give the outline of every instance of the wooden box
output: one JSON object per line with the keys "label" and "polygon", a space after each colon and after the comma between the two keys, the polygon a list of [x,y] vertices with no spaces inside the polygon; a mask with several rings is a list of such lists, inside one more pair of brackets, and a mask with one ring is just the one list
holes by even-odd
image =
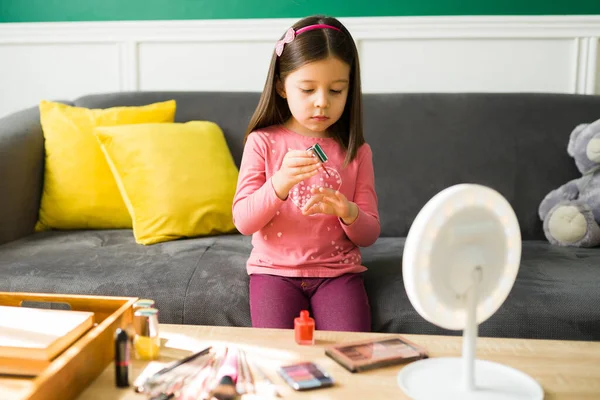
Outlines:
{"label": "wooden box", "polygon": [[114,358],[114,333],[117,328],[124,328],[133,321],[133,304],[139,299],[135,297],[119,297],[51,294],[21,293],[0,292],[0,305],[9,306],[22,306],[24,302],[59,303],[68,304],[72,310],[94,312],[95,323],[93,327],[77,340],[66,350],[56,357],[51,363],[40,375],[33,377],[0,376],[0,397],[4,400],[24,400],[75,399],[108,365]]}

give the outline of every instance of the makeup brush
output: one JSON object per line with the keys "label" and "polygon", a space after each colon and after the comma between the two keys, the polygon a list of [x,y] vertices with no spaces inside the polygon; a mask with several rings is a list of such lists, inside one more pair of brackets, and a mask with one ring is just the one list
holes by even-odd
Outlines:
{"label": "makeup brush", "polygon": [[262,394],[271,397],[282,397],[277,388],[277,387],[264,372],[253,360],[251,363],[253,368],[258,374],[259,380],[255,384],[258,393],[259,386],[262,390],[261,389]]}
{"label": "makeup brush", "polygon": [[198,397],[198,400],[213,400],[213,389],[218,383],[217,376],[224,361],[227,353],[227,347],[223,347],[217,351],[217,353],[202,387],[202,391],[200,397]]}
{"label": "makeup brush", "polygon": [[236,349],[228,348],[224,361],[217,375],[218,384],[212,391],[212,396],[219,400],[230,400],[238,397],[238,393],[236,389],[236,385],[238,377],[238,352]]}
{"label": "makeup brush", "polygon": [[190,376],[186,377],[185,383],[179,391],[177,398],[179,400],[197,400],[202,398],[206,383],[214,365],[217,357],[217,352],[210,352],[203,364],[197,367],[197,368]]}
{"label": "makeup brush", "polygon": [[246,354],[244,350],[240,349],[239,352],[238,357],[240,361],[238,364],[239,368],[239,375],[236,387],[239,394],[255,394],[254,381],[247,359]]}
{"label": "makeup brush", "polygon": [[209,353],[212,347],[210,346],[206,348],[182,359],[177,361],[158,371],[153,374],[146,379],[140,385],[136,386],[135,391],[139,393],[143,392],[146,386],[152,385],[155,382],[159,380],[161,376],[173,370],[181,365],[185,364],[194,360]]}
{"label": "makeup brush", "polygon": [[246,394],[247,392],[246,383],[247,385],[247,379],[246,372],[243,367],[243,351],[239,349],[238,356],[238,366],[237,364],[239,375],[236,384],[236,391],[239,395]]}

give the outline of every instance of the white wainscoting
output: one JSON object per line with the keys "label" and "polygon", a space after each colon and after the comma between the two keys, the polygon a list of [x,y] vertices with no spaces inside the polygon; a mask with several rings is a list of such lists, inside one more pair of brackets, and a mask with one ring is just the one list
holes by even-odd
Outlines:
{"label": "white wainscoting", "polygon": [[[246,20],[145,21],[53,23],[18,23],[0,24],[0,116],[38,103],[40,99],[71,99],[90,93],[141,90],[254,91],[262,90],[274,42],[296,20],[290,19]],[[540,17],[412,17],[342,18],[357,42],[361,61],[364,92],[543,92],[600,94],[600,65],[599,58],[600,16],[544,16]]]}

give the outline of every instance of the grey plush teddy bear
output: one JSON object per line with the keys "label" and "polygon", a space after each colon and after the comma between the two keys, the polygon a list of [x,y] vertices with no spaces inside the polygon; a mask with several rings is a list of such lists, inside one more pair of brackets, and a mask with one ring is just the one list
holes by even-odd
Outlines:
{"label": "grey plush teddy bear", "polygon": [[550,192],[542,201],[539,208],[539,215],[542,221],[545,234],[550,243],[561,246],[586,247],[592,247],[600,245],[600,119],[590,124],[583,124],[576,127],[571,134],[567,150],[569,155],[573,157],[578,169],[584,176],[573,180]]}

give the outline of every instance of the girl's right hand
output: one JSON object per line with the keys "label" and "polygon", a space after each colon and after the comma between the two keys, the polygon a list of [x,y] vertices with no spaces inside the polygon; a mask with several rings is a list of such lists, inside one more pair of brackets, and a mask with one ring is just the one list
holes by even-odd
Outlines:
{"label": "girl's right hand", "polygon": [[280,199],[285,200],[289,194],[289,191],[297,184],[303,180],[311,177],[317,174],[322,165],[317,157],[311,152],[300,150],[290,150],[284,157],[281,167],[272,177],[272,183],[277,195]]}

